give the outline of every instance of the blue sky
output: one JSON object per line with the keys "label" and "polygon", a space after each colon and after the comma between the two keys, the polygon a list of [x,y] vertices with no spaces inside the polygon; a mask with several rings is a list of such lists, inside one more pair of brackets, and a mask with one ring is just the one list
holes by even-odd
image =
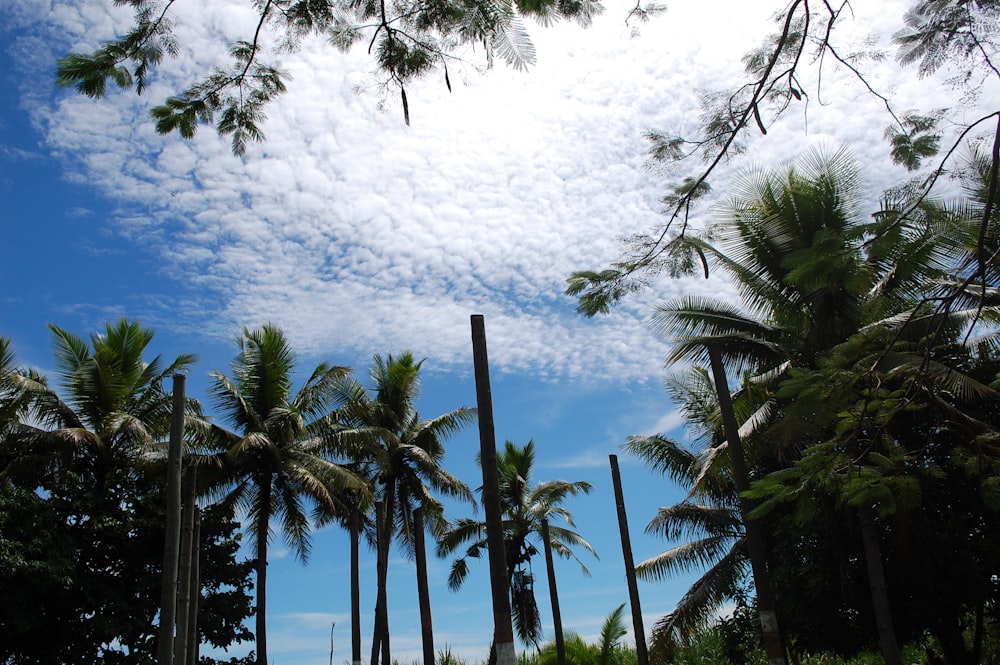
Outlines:
{"label": "blue sky", "polygon": [[[204,398],[209,369],[227,369],[241,327],[272,321],[287,331],[305,369],[325,359],[364,371],[372,354],[411,350],[425,361],[423,415],[475,404],[469,315],[485,314],[492,376],[497,441],[537,441],[537,479],[590,480],[595,491],[569,503],[579,530],[601,554],[585,578],[573,561],[556,562],[565,628],[594,637],[604,617],[627,598],[607,455],[619,452],[636,560],[669,546],[642,533],[657,507],[680,500],[680,491],[620,452],[628,435],[670,431],[683,439],[684,431],[661,386],[666,345],[649,331],[644,320],[655,302],[682,294],[735,295],[723,280],[660,280],[598,321],[581,318],[562,292],[572,270],[603,267],[617,256],[620,236],[647,230],[662,219],[659,200],[669,183],[695,171],[697,162],[665,174],[647,162],[646,129],[691,130],[698,122],[698,91],[737,82],[740,55],[769,30],[774,4],[761,0],[714,12],[703,3],[674,3],[649,25],[625,25],[629,3],[612,1],[590,29],[531,26],[540,61],[530,72],[478,71],[474,51],[467,67],[452,70],[453,93],[433,74],[408,90],[412,125],[405,128],[397,99],[380,91],[364,49],[344,55],[315,42],[279,59],[293,77],[288,94],[268,109],[267,140],[236,159],[209,127],[191,141],[155,136],[147,110],[219,59],[224,43],[250,24],[238,0],[184,5],[177,27],[185,47],[179,60],[167,62],[143,98],[115,91],[99,103],[52,87],[53,60],[71,50],[87,51],[122,28],[129,17],[101,0],[6,0],[0,10],[0,74],[5,91],[0,109],[0,334],[12,338],[19,361],[45,370],[50,362],[47,322],[86,334],[124,315],[156,329],[155,351],[168,357],[191,351],[201,358],[189,380],[189,395]],[[311,564],[304,568],[275,543],[269,578],[269,651],[279,665],[327,663],[331,621],[336,621],[337,661],[349,656],[346,538],[334,529],[317,532]],[[812,96],[808,114],[793,112],[719,175],[713,187],[722,194],[734,168],[789,161],[810,145],[849,146],[863,162],[872,206],[880,190],[906,176],[890,165],[881,136],[885,113],[856,83],[828,70],[822,99]],[[485,563],[474,568],[465,588],[454,594],[444,586],[449,561],[430,563],[436,645],[473,658],[484,657],[492,631]],[[394,559],[389,589],[393,650],[404,662],[419,656],[419,628],[411,563]],[[947,89],[923,87],[872,61],[870,72],[908,108],[948,97]],[[859,3],[844,42],[873,30],[884,37],[898,25],[899,4]],[[447,468],[474,487],[479,485],[475,426],[449,442]],[[689,580],[640,586],[646,627],[673,607]],[[374,584],[364,583],[363,637],[369,649]],[[541,560],[535,589],[545,617],[549,605]],[[707,24],[715,40],[696,38]]]}

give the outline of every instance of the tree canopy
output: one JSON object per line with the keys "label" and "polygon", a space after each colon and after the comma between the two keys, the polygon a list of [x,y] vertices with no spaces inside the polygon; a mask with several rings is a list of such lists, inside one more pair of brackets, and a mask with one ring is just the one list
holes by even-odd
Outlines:
{"label": "tree canopy", "polygon": [[[763,135],[790,110],[807,112],[812,100],[827,102],[831,97],[823,88],[831,68],[840,68],[858,81],[863,90],[880,101],[885,110],[885,135],[894,161],[915,172],[916,179],[901,189],[907,193],[899,217],[912,216],[945,174],[959,170],[962,153],[969,142],[983,142],[992,174],[985,184],[988,192],[980,222],[979,265],[964,278],[985,283],[995,282],[994,257],[982,240],[995,232],[991,219],[996,197],[996,172],[1000,161],[1000,109],[995,107],[995,92],[1000,80],[994,61],[997,50],[997,20],[1000,10],[996,3],[959,0],[913,0],[905,12],[892,39],[899,68],[915,67],[919,78],[941,75],[959,91],[951,108],[904,110],[895,107],[889,90],[878,90],[866,76],[864,63],[881,61],[886,55],[869,47],[860,51],[838,41],[837,27],[851,18],[851,4],[793,0],[775,14],[777,31],[764,38],[760,47],[744,55],[744,83],[732,89],[705,92],[699,132],[695,137],[657,129],[647,131],[652,159],[667,163],[702,157],[706,165],[694,176],[670,185],[664,199],[666,220],[651,232],[628,238],[622,256],[607,268],[576,271],[568,280],[567,293],[578,298],[578,311],[588,316],[604,313],[619,300],[644,288],[660,274],[690,274],[700,268],[707,276],[710,267],[697,242],[704,225],[700,221],[712,178],[727,159],[744,152],[752,135]],[[817,83],[814,91],[804,89],[807,69]],[[932,78],[926,85],[941,85],[941,78]]]}
{"label": "tree canopy", "polygon": [[[412,0],[346,2],[339,0],[268,0],[245,3],[257,18],[254,32],[229,44],[230,64],[214,68],[150,111],[158,133],[176,132],[190,139],[201,123],[214,124],[219,134],[231,136],[233,154],[243,155],[248,141],[262,141],[266,105],[286,90],[287,74],[266,60],[269,43],[274,51],[293,52],[307,37],[320,37],[342,52],[364,43],[384,83],[400,93],[405,121],[410,124],[406,85],[438,68],[450,90],[449,65],[472,58],[489,68],[496,57],[519,70],[534,64],[536,54],[525,26],[525,18],[544,24],[567,18],[585,25],[603,8],[597,0],[492,0],[416,2]],[[171,0],[123,0],[114,4],[130,6],[134,12],[131,26],[90,53],[71,53],[58,62],[57,82],[96,99],[105,96],[109,83],[143,94],[164,58],[176,56],[183,46],[174,35],[175,13],[184,11]]]}

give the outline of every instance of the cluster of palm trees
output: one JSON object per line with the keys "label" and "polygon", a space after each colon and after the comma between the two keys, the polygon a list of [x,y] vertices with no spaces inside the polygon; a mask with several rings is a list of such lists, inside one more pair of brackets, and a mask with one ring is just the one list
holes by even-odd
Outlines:
{"label": "cluster of palm trees", "polygon": [[[795,606],[808,615],[802,588],[815,580],[790,579],[789,571],[837,578],[845,589],[857,561],[871,595],[848,619],[870,616],[886,663],[900,663],[898,633],[916,625],[935,635],[952,663],[965,662],[963,650],[949,645],[963,613],[995,605],[996,544],[979,546],[974,532],[998,521],[990,489],[1000,476],[1000,450],[994,445],[1000,425],[993,412],[1000,335],[995,251],[995,220],[983,221],[982,172],[967,182],[968,200],[959,204],[885,200],[881,211],[867,220],[861,213],[860,168],[845,152],[815,153],[786,170],[758,170],[747,174],[711,229],[686,241],[709,266],[723,270],[740,289],[740,304],[688,296],[660,305],[651,322],[674,345],[667,362],[684,367],[667,385],[698,436],[693,448],[664,436],[631,437],[626,448],[688,489],[684,502],[661,509],[648,530],[685,542],[636,566],[649,580],[707,566],[673,612],[657,623],[653,638],[662,645],[692,636],[752,575],[770,662],[785,658],[782,640],[795,633],[777,620],[797,621],[796,613],[778,609]],[[952,546],[983,565],[978,582],[945,591],[949,603],[916,609],[919,589],[888,589],[887,570],[917,588],[921,576],[901,574],[918,556],[899,542],[918,523],[931,543],[934,529],[947,529],[950,519],[957,525]],[[976,526],[968,527],[968,502],[941,509],[955,483],[968,483],[979,500]],[[840,571],[818,568],[840,547]],[[846,601],[825,614],[828,624],[837,624]],[[908,599],[909,606],[894,608],[890,600]],[[811,638],[826,628],[813,626]],[[849,534],[839,543],[833,533]]]}
{"label": "cluster of palm trees", "polygon": [[[228,373],[212,370],[210,392],[215,418],[205,417],[197,400],[186,399],[184,466],[197,471],[198,494],[230,509],[241,522],[253,548],[256,579],[256,662],[267,663],[267,566],[269,542],[279,533],[302,562],[310,556],[312,528],[334,523],[348,530],[351,544],[352,662],[360,663],[359,551],[362,540],[377,551],[377,589],[371,663],[391,664],[387,594],[389,551],[394,542],[417,561],[425,641],[432,641],[427,593],[424,534],[428,531],[439,540],[438,553],[443,556],[465,542],[483,538],[483,523],[463,519],[451,524],[445,518],[442,497],[475,504],[475,493],[443,467],[444,441],[475,420],[475,410],[464,406],[430,419],[418,414],[421,363],[410,353],[373,357],[365,385],[346,367],[320,363],[296,392],[293,383],[295,358],[284,332],[270,324],[242,331]],[[3,440],[0,485],[30,468],[57,474],[84,463],[99,485],[104,469],[113,465],[149,470],[163,466],[171,413],[171,397],[165,386],[170,376],[188,370],[196,359],[185,354],[168,364],[142,357],[154,334],[133,321],[122,320],[87,341],[52,325],[61,395],[36,371],[16,368],[9,340],[1,339]],[[501,468],[507,544],[515,554],[510,562],[511,592],[523,607],[534,607],[534,596],[526,600],[526,569],[537,550],[527,542],[540,534],[539,520],[558,515],[572,524],[570,513],[560,505],[565,497],[591,489],[586,483],[545,482],[532,489],[527,485],[534,459],[533,442],[521,448],[509,443],[498,459]],[[572,556],[571,544],[591,548],[576,532],[555,526],[549,540],[560,556]],[[524,640],[538,642],[540,627],[536,610],[523,624]]]}

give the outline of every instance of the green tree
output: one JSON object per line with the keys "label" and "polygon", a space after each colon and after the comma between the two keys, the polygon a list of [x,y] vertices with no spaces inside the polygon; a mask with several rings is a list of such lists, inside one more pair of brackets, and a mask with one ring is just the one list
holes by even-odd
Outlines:
{"label": "green tree", "polygon": [[[290,2],[246,3],[258,18],[256,32],[230,44],[231,65],[214,70],[151,111],[158,132],[177,131],[184,138],[192,138],[200,123],[214,123],[219,134],[231,136],[233,153],[242,155],[249,140],[263,140],[262,126],[266,104],[285,91],[286,73],[263,60],[263,42],[271,35],[286,53],[311,36],[319,36],[343,52],[362,42],[373,56],[384,86],[399,89],[406,124],[410,119],[405,85],[439,67],[446,83],[450,90],[449,66],[462,62],[464,47],[475,45],[483,49],[487,66],[497,57],[519,70],[534,64],[535,52],[522,20],[529,17],[546,24],[565,17],[586,25],[603,7],[592,0],[524,0],[508,3],[491,0],[416,2],[345,2],[338,0],[294,0]],[[57,82],[96,99],[105,95],[109,82],[142,94],[165,56],[175,56],[183,46],[173,35],[174,3],[155,0],[128,0],[134,11],[133,24],[120,36],[103,44],[91,53],[72,53],[59,60]]]}
{"label": "green tree", "polygon": [[[571,528],[549,525],[549,543],[542,542],[542,520],[558,517],[574,528],[572,513],[561,504],[569,497],[591,492],[591,485],[584,481],[571,482],[560,480],[531,483],[536,458],[534,442],[530,440],[522,447],[507,440],[503,451],[497,454],[501,510],[507,573],[515,628],[522,642],[538,646],[541,635],[541,620],[534,594],[534,577],[531,567],[532,558],[539,553],[536,542],[555,551],[560,557],[577,559],[586,575],[590,573],[573,552],[573,547],[580,547],[597,556],[590,544]],[[453,561],[448,583],[453,590],[460,588],[468,574],[468,558],[479,558],[486,547],[486,522],[468,518],[460,518],[439,539],[438,556],[447,556],[467,545],[465,554]]]}
{"label": "green tree", "polygon": [[256,658],[261,665],[267,664],[266,615],[266,587],[267,555],[273,520],[279,520],[281,533],[300,561],[307,561],[310,550],[310,521],[303,499],[334,513],[338,508],[336,492],[351,489],[365,492],[364,481],[343,467],[326,458],[332,447],[331,436],[337,428],[331,418],[335,383],[349,372],[347,368],[320,363],[297,392],[293,394],[294,355],[281,329],[267,323],[259,329],[247,329],[235,340],[239,350],[230,366],[232,378],[213,370],[211,392],[216,408],[231,430],[212,425],[201,432],[202,443],[215,452],[198,459],[209,492],[245,513],[249,535],[255,552],[256,590]]}
{"label": "green tree", "polygon": [[[829,156],[816,153],[786,171],[751,170],[737,185],[721,221],[706,232],[715,242],[691,238],[688,243],[711,263],[727,272],[740,288],[744,308],[708,299],[683,298],[658,307],[653,326],[675,340],[669,362],[689,361],[708,364],[712,369],[727,458],[733,466],[733,480],[741,493],[747,490],[751,481],[769,470],[766,465],[742,472],[743,442],[768,426],[770,445],[793,457],[802,442],[802,422],[783,414],[773,394],[774,385],[792,368],[813,368],[824,354],[871,322],[905,311],[933,279],[943,277],[959,252],[965,232],[946,217],[926,215],[921,226],[909,224],[889,211],[868,223],[860,215],[859,169],[843,151]],[[742,398],[750,403],[738,422],[735,411],[727,406],[730,396],[723,365],[754,378],[744,385]],[[741,494],[741,509],[747,533],[758,594],[766,565],[761,554],[753,555],[754,520],[746,519],[755,506]],[[896,652],[887,606],[878,618],[886,653]],[[762,612],[773,611],[773,603],[759,594],[758,605]],[[870,558],[870,574],[878,579],[878,557]]]}
{"label": "green tree", "polygon": [[[10,375],[20,403],[30,402],[33,420],[20,423],[18,437],[8,438],[8,445],[23,445],[26,449],[14,455],[19,464],[35,463],[47,465],[51,472],[60,473],[70,470],[83,475],[100,488],[117,465],[127,467],[141,462],[169,433],[172,398],[163,385],[167,377],[186,370],[196,359],[190,355],[182,355],[166,366],[159,356],[147,362],[143,355],[154,334],[136,322],[123,319],[115,324],[107,324],[105,332],[91,335],[89,345],[82,337],[51,324],[57,373],[65,400],[36,372]],[[189,412],[197,410],[197,403],[188,401]]]}
{"label": "green tree", "polygon": [[[900,611],[894,618],[897,631],[910,638],[925,630],[936,636],[949,662],[974,662],[959,629],[963,616],[977,611],[991,598],[994,553],[978,536],[1000,517],[988,499],[997,469],[997,450],[987,442],[995,440],[994,393],[976,378],[985,362],[990,377],[997,367],[993,342],[999,331],[984,322],[996,319],[994,307],[980,309],[977,342],[969,344],[968,322],[974,315],[952,316],[947,323],[927,305],[928,316],[913,315],[901,331],[892,326],[872,326],[832,350],[817,370],[797,370],[779,386],[778,397],[788,397],[787,413],[812,424],[811,442],[791,467],[765,476],[752,493],[764,502],[760,513],[788,504],[784,514],[811,530],[817,519],[830,524],[827,515],[846,510],[857,515],[858,537],[861,552],[867,557],[876,552],[885,562],[883,583]],[[932,582],[920,574],[928,565],[937,569]],[[973,467],[957,463],[969,454],[978,459]],[[927,333],[934,337],[932,350],[925,351]],[[899,543],[912,540],[913,553]],[[794,571],[796,556],[784,562]]]}
{"label": "green tree", "polygon": [[[744,309],[708,300],[683,299],[660,306],[653,323],[676,339],[671,360],[712,361],[713,346],[735,370],[745,372],[735,411],[723,445],[711,443],[702,462],[716,462],[734,450],[730,433],[739,429],[738,443],[746,440],[757,459],[750,467],[757,480],[809,451],[818,452],[825,440],[856,462],[867,464],[864,452],[872,444],[859,441],[859,455],[852,458],[841,435],[866,437],[911,407],[916,397],[941,403],[940,395],[985,395],[985,386],[965,374],[954,350],[938,345],[962,335],[971,320],[986,326],[994,314],[980,302],[966,310],[945,281],[970,273],[963,265],[974,253],[975,222],[922,204],[920,225],[906,219],[890,201],[873,221],[864,223],[857,210],[857,170],[841,155],[805,163],[803,170],[754,172],[737,190],[722,222],[707,232],[719,243],[692,242],[707,259],[730,274],[742,290]],[[873,482],[877,469],[867,467],[855,487],[853,508],[885,659],[898,658],[883,564],[888,525],[873,519],[872,506],[891,514],[891,498],[904,487],[920,486],[919,462],[910,469],[898,459],[900,473],[885,476],[885,485]],[[691,401],[698,407],[690,413],[705,426],[717,428],[719,418],[703,396]],[[841,376],[814,374],[835,355],[850,357],[840,365]],[[865,394],[866,385],[901,389],[906,396]],[[952,311],[945,314],[932,298],[941,284]],[[681,527],[691,508],[682,504],[672,508],[685,517],[673,524]],[[835,460],[818,473],[861,467],[840,467]],[[746,492],[742,486],[741,499],[759,499],[761,494]],[[752,503],[742,509],[747,528],[757,520],[747,520]],[[703,395],[708,384],[705,371],[700,369]],[[860,421],[843,416],[853,410],[862,416]],[[677,458],[677,469],[684,470],[687,463]],[[861,343],[869,355],[856,355]],[[926,311],[912,310],[924,301]],[[810,391],[823,394],[808,400]],[[832,437],[834,426],[842,438]],[[700,470],[696,483],[706,478]]]}
{"label": "green tree", "polygon": [[[980,239],[996,234],[997,175],[1000,165],[1000,113],[990,94],[1000,82],[1000,72],[993,61],[997,46],[997,20],[1000,10],[994,3],[957,0],[912,0],[904,13],[892,40],[900,68],[916,64],[921,78],[940,70],[949,71],[948,82],[963,90],[952,109],[901,110],[865,76],[863,55],[872,56],[869,61],[881,61],[883,53],[870,45],[859,53],[852,44],[840,43],[842,33],[836,29],[854,16],[837,5],[796,0],[775,11],[777,30],[743,58],[744,80],[732,89],[706,92],[699,131],[692,137],[654,129],[647,132],[653,159],[670,163],[700,155],[707,163],[696,175],[668,188],[666,221],[649,234],[631,238],[619,259],[606,269],[577,271],[569,278],[567,292],[578,297],[578,310],[590,316],[607,311],[618,300],[643,288],[657,274],[691,273],[699,266],[708,272],[711,262],[688,242],[701,225],[690,223],[702,212],[701,201],[709,191],[709,182],[725,159],[746,151],[753,134],[764,135],[790,108],[805,110],[812,95],[828,104],[833,97],[822,89],[829,68],[838,68],[856,78],[862,90],[873,95],[886,110],[886,136],[894,161],[915,170],[940,153],[937,163],[917,181],[916,200],[928,199],[943,174],[960,166],[960,146],[971,137],[982,138],[990,146],[988,196],[980,221]],[[977,279],[997,278],[989,249],[981,242],[975,246]],[[817,88],[813,94],[802,83],[810,66]],[[902,214],[911,221],[920,219],[919,205],[911,205]],[[968,105],[982,99],[982,112],[969,113]],[[924,85],[938,85],[940,80],[926,79]]]}
{"label": "green tree", "polygon": [[[122,320],[89,338],[91,342],[51,325],[61,394],[38,371],[16,368],[6,341],[0,391],[6,421],[0,430],[0,580],[5,600],[0,611],[0,661],[23,663],[80,662],[152,662],[155,657],[156,617],[159,607],[165,517],[162,476],[152,462],[169,428],[172,400],[163,388],[163,379],[193,362],[192,356],[183,356],[166,366],[158,357],[148,362],[142,358],[154,335],[136,322]],[[204,523],[202,551],[211,563],[202,579],[201,637],[222,649],[248,637],[242,624],[249,611],[247,565],[237,562],[233,524],[209,510]],[[188,402],[189,413],[197,414],[197,403]]]}
{"label": "green tree", "polygon": [[429,419],[422,419],[416,405],[421,393],[420,370],[424,361],[416,361],[409,351],[398,357],[375,355],[369,368],[370,385],[367,389],[350,375],[337,383],[337,396],[342,405],[337,412],[338,419],[346,425],[367,430],[374,435],[376,444],[361,454],[359,461],[368,468],[362,474],[372,481],[376,511],[377,593],[371,663],[376,664],[380,653],[383,665],[391,664],[387,599],[388,557],[392,540],[397,538],[406,556],[414,557],[416,545],[414,511],[421,507],[430,531],[437,532],[444,522],[443,506],[434,493],[471,501],[472,495],[467,486],[443,468],[444,441],[475,420],[475,409],[462,407]]}

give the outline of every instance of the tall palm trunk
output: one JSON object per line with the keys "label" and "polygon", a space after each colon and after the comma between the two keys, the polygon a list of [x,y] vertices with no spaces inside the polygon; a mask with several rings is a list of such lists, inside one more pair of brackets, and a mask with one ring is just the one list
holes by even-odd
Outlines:
{"label": "tall palm trunk", "polygon": [[551,544],[549,533],[549,525],[547,519],[543,517],[541,521],[541,527],[545,561],[549,587],[551,606],[553,617],[553,628],[557,654],[557,665],[566,665],[566,655],[560,607],[557,590]]}
{"label": "tall palm trunk", "polygon": [[390,644],[387,603],[387,582],[389,553],[393,532],[393,514],[395,507],[395,482],[389,481],[385,489],[385,496],[381,505],[382,513],[379,520],[377,538],[377,593],[371,665],[378,665],[380,652],[382,665],[391,665]]}
{"label": "tall palm trunk", "polygon": [[201,583],[200,562],[201,523],[200,510],[195,504],[194,509],[194,529],[192,549],[191,581],[192,595],[189,613],[188,638],[188,652],[186,661],[188,665],[197,665],[199,660],[200,638],[198,629],[199,623],[199,612]]}
{"label": "tall palm trunk", "polygon": [[173,407],[169,440],[166,500],[167,508],[167,518],[162,576],[160,623],[158,635],[158,665],[171,665],[174,658],[174,645],[181,524],[181,485],[185,387],[186,376],[181,373],[173,376]]}
{"label": "tall palm trunk", "polygon": [[267,551],[272,487],[270,474],[266,474],[258,480],[261,494],[260,501],[261,509],[257,517],[256,532],[257,543],[256,580],[257,587],[256,594],[256,656],[258,665],[267,665],[266,606]]}
{"label": "tall palm trunk", "polygon": [[434,665],[435,658],[434,653],[433,630],[429,591],[424,534],[423,506],[414,510],[414,539],[417,574],[418,596],[418,601],[421,623],[421,631],[424,665]]}
{"label": "tall palm trunk", "polygon": [[[192,586],[192,566],[194,562],[196,546],[195,539],[196,491],[196,467],[190,465],[183,470],[182,487],[183,502],[181,516],[182,525],[180,547],[180,560],[178,570],[178,585],[176,618],[177,628],[173,653],[173,665],[185,665],[189,651],[189,640],[197,638],[189,634],[191,623],[193,597],[199,592],[198,588]],[[197,665],[192,662],[187,665]]]}
{"label": "tall palm trunk", "polygon": [[882,561],[880,544],[871,506],[862,505],[858,510],[862,541],[865,557],[873,608],[875,616],[881,651],[886,665],[901,665],[901,656],[895,634]]}
{"label": "tall palm trunk", "polygon": [[786,658],[777,620],[776,605],[767,570],[765,545],[759,523],[747,517],[754,507],[752,503],[741,495],[749,489],[750,484],[737,422],[726,375],[717,347],[709,346],[708,350],[713,377],[733,472],[733,479],[739,493],[740,511],[746,534],[746,539],[757,598],[759,614],[766,654],[771,665],[785,665]]}
{"label": "tall palm trunk", "polygon": [[616,455],[610,454],[609,459],[614,493],[628,589],[629,594],[638,665],[649,665],[649,658],[642,618],[641,606],[638,591],[636,572],[629,532],[620,474]]}

